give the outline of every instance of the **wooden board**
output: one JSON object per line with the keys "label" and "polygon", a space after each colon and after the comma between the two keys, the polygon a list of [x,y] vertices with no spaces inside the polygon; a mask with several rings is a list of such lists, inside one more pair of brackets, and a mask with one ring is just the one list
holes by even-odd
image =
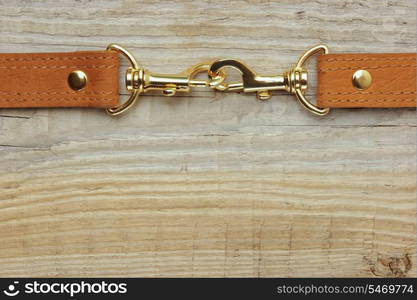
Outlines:
{"label": "wooden board", "polygon": [[[223,277],[368,276],[416,277],[416,114],[414,109],[337,109],[324,118],[311,116],[289,95],[275,95],[269,102],[258,102],[252,94],[225,94],[200,89],[188,95],[167,98],[156,95],[142,97],[134,109],[120,118],[111,118],[99,110],[77,109],[0,109],[0,276],[70,276]],[[212,58],[231,57],[242,59],[261,73],[278,73],[292,65],[303,51],[319,42],[327,44],[333,52],[415,52],[416,32],[415,1],[229,1],[0,1],[0,52],[66,51],[104,48],[110,42],[122,43],[130,49],[142,64],[156,72],[176,73],[195,63]]]}

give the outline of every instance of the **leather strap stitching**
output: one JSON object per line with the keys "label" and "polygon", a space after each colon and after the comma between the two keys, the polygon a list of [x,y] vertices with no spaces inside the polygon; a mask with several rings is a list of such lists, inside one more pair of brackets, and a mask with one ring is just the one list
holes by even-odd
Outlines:
{"label": "leather strap stitching", "polygon": [[58,98],[52,97],[50,98],[26,98],[22,100],[21,98],[9,99],[2,99],[2,102],[18,102],[22,103],[27,102],[45,101],[50,101],[50,100],[59,102],[76,101],[74,102],[89,101],[95,101],[93,100],[105,102],[113,101],[115,99],[111,98],[101,98],[96,97],[80,98]]}
{"label": "leather strap stitching", "polygon": [[65,66],[61,66],[57,65],[59,66],[9,66],[5,67],[0,65],[0,69],[10,70],[15,69],[61,69],[78,68],[97,69],[107,69],[116,67],[116,65],[85,65]]}
{"label": "leather strap stitching", "polygon": [[12,92],[8,92],[0,91],[0,94],[3,95],[17,95],[15,96],[22,95],[64,95],[71,94],[76,95],[83,94],[102,95],[116,94],[112,92],[76,92],[72,91],[56,92]]}
{"label": "leather strap stitching", "polygon": [[417,99],[413,98],[406,98],[404,99],[353,99],[355,100],[349,99],[331,99],[325,100],[326,102],[331,103],[349,102],[350,103],[367,103],[372,102],[383,103],[394,102],[392,103],[399,102],[406,102],[415,103]]}
{"label": "leather strap stitching", "polygon": [[328,92],[324,93],[322,92],[317,94],[320,95],[354,95],[361,94],[368,95],[366,94],[374,95],[372,94],[379,95],[403,95],[416,94],[416,92],[361,92],[357,91],[359,92]]}
{"label": "leather strap stitching", "polygon": [[372,66],[355,66],[349,67],[331,68],[327,68],[319,69],[318,72],[334,71],[341,70],[347,70],[366,69],[374,69],[393,68],[409,68],[413,67],[416,68],[416,65],[412,65],[408,64],[410,65],[390,65]]}
{"label": "leather strap stitching", "polygon": [[379,58],[339,58],[341,59],[334,58],[322,59],[327,62],[344,61],[376,61],[380,60],[391,61],[399,61],[412,60],[416,60],[417,59],[408,57],[398,58],[392,58],[383,57]]}
{"label": "leather strap stitching", "polygon": [[58,60],[56,61],[65,60],[85,60],[96,59],[103,60],[114,59],[114,57],[108,56],[93,56],[77,57],[73,57],[67,56],[69,57],[45,57],[25,58],[0,58],[1,63],[2,62],[15,61],[53,61]]}

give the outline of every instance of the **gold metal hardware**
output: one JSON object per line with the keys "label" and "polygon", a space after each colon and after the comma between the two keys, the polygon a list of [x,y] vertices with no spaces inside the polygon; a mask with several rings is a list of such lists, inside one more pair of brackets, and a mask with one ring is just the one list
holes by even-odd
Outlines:
{"label": "gold metal hardware", "polygon": [[366,70],[358,70],[353,74],[352,79],[352,83],[355,88],[359,90],[365,90],[370,87],[370,86],[372,82],[372,77],[370,73]]}
{"label": "gold metal hardware", "polygon": [[134,104],[141,93],[145,93],[152,90],[160,90],[164,96],[172,96],[176,94],[176,92],[189,92],[191,87],[210,87],[221,83],[225,79],[225,75],[222,71],[216,80],[198,80],[194,78],[201,72],[207,73],[210,67],[211,63],[201,63],[194,66],[181,73],[173,75],[159,74],[152,73],[149,71],[139,66],[139,65],[131,53],[121,46],[116,44],[110,44],[106,49],[116,51],[123,55],[130,61],[131,65],[126,72],[126,89],[131,92],[131,94],[128,100],[119,106],[107,109],[107,113],[111,115],[118,115],[126,111]]}
{"label": "gold metal hardware", "polygon": [[83,89],[86,85],[87,83],[87,77],[85,73],[83,71],[79,70],[75,70],[75,71],[70,72],[67,79],[69,87],[75,91],[79,91]]}
{"label": "gold metal hardware", "polygon": [[209,71],[209,75],[212,80],[216,80],[219,75],[219,71],[227,67],[231,67],[239,71],[242,75],[242,82],[232,83],[221,83],[214,87],[222,91],[233,91],[256,92],[259,100],[269,100],[272,95],[272,91],[277,90],[285,91],[293,93],[300,102],[308,111],[321,116],[329,112],[329,108],[320,108],[314,105],[305,98],[304,94],[307,87],[307,71],[304,67],[305,62],[313,55],[319,52],[328,53],[327,47],[323,45],[318,45],[308,50],[301,56],[296,65],[288,71],[280,75],[260,76],[241,61],[230,59],[223,59],[213,62]]}
{"label": "gold metal hardware", "polygon": [[156,74],[142,68],[134,69],[136,68],[128,68],[126,75],[126,87],[128,91],[139,90],[142,94],[152,90],[160,90],[164,96],[172,96],[176,94],[176,92],[189,92],[192,87],[209,87],[210,85],[207,80],[197,80],[193,78],[198,74],[204,72],[206,73],[210,67],[210,63],[200,63],[181,73],[173,75],[165,74]]}
{"label": "gold metal hardware", "polygon": [[[131,65],[126,72],[126,87],[131,93],[129,99],[119,106],[107,109],[107,112],[111,115],[118,115],[129,109],[135,102],[140,94],[150,91],[161,91],[162,95],[168,96],[172,96],[179,92],[189,92],[192,87],[207,87],[222,91],[252,92],[256,92],[259,100],[266,100],[270,99],[274,90],[286,91],[294,94],[304,108],[313,113],[322,116],[329,112],[329,108],[319,108],[306,99],[304,95],[307,85],[307,71],[303,64],[313,55],[320,52],[327,54],[328,50],[326,46],[322,45],[315,46],[304,53],[299,59],[296,65],[288,71],[280,75],[260,76],[242,62],[234,59],[222,59],[211,62],[200,63],[192,67],[181,73],[173,75],[165,74],[155,74],[139,66],[133,55],[121,46],[114,44],[110,44],[106,49],[119,52],[123,55],[130,61]],[[235,83],[226,83],[225,80],[228,74],[223,70],[227,67],[231,67],[237,69],[242,75],[242,81]],[[208,80],[197,80],[196,77],[199,73],[208,73]]]}
{"label": "gold metal hardware", "polygon": [[[131,95],[130,96],[125,102],[120,105],[116,107],[108,108],[106,110],[107,113],[113,116],[118,115],[124,112],[130,108],[136,101],[140,93],[140,91],[135,89],[131,91]],[[132,54],[123,47],[119,45],[115,44],[112,44],[108,45],[106,50],[110,51],[114,51],[118,52],[124,56],[128,59],[130,63],[132,68],[138,69],[140,67],[139,66],[136,60]],[[128,82],[126,77],[126,84]]]}

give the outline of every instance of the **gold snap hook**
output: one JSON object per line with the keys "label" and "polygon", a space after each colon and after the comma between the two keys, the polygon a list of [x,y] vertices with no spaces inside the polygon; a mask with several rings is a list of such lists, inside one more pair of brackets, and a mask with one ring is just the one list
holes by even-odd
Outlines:
{"label": "gold snap hook", "polygon": [[178,74],[161,74],[153,73],[139,66],[133,55],[120,45],[114,44],[110,44],[106,49],[116,51],[125,56],[130,62],[132,66],[127,69],[125,79],[126,89],[131,92],[131,94],[127,101],[116,107],[106,109],[108,114],[115,116],[128,110],[134,104],[141,93],[145,93],[149,91],[160,91],[165,96],[173,96],[178,92],[189,92],[192,87],[209,87],[213,85],[221,84],[225,78],[225,74],[220,71],[218,79],[210,81],[206,80],[198,80],[194,78],[199,74],[203,72],[207,73],[211,65],[209,62],[200,63]]}
{"label": "gold snap hook", "polygon": [[145,93],[149,91],[160,91],[165,96],[172,96],[179,92],[189,92],[192,87],[207,87],[211,84],[206,80],[199,80],[195,79],[196,75],[203,72],[207,73],[211,63],[204,62],[206,63],[200,63],[190,68],[183,72],[176,74],[162,74],[154,73],[142,68],[138,69],[130,68],[127,70],[126,79],[127,89],[132,91],[135,90]]}
{"label": "gold snap hook", "polygon": [[209,75],[212,80],[215,80],[223,68],[230,67],[239,71],[242,76],[242,81],[240,82],[218,84],[213,88],[224,91],[226,90],[231,91],[256,92],[259,99],[262,100],[267,100],[272,96],[271,91],[276,90],[289,90],[285,77],[281,75],[260,76],[246,65],[246,64],[238,60],[232,59],[223,59],[213,62],[209,71]]}
{"label": "gold snap hook", "polygon": [[328,53],[327,47],[323,45],[319,45],[310,49],[303,54],[298,61],[295,67],[284,73],[279,75],[269,75],[263,76],[259,75],[242,62],[234,59],[221,59],[214,62],[211,66],[209,72],[209,77],[213,80],[217,79],[221,70],[227,67],[233,68],[239,71],[242,76],[242,81],[233,83],[222,83],[211,86],[216,89],[223,91],[231,91],[256,92],[259,100],[266,100],[270,99],[274,90],[281,90],[293,93],[302,105],[307,110],[314,114],[322,116],[329,112],[329,108],[320,108],[314,105],[304,97],[304,93],[307,88],[307,83],[308,75],[307,70],[303,67],[305,62],[313,55],[319,52]]}

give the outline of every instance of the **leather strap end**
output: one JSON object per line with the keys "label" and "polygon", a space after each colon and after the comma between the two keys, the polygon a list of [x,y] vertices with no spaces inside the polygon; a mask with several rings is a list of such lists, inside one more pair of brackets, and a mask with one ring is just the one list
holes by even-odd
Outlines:
{"label": "leather strap end", "polygon": [[[118,54],[112,51],[83,51],[81,52],[57,53],[12,53],[0,54],[0,71],[1,75],[0,88],[0,107],[4,108],[31,107],[89,107],[106,108],[117,106],[119,101],[118,91],[119,87],[119,61]],[[68,82],[68,77],[71,71],[82,71],[86,76],[86,82],[85,87],[78,91],[71,88]]]}
{"label": "leather strap end", "polygon": [[[318,61],[317,65],[318,71],[317,105],[320,107],[341,108],[359,108],[363,107],[376,108],[416,107],[416,53],[387,53],[385,54],[330,54],[318,56]],[[370,74],[372,81],[369,87],[363,90],[360,90],[354,86],[352,79],[354,73],[359,70],[366,70]]]}

